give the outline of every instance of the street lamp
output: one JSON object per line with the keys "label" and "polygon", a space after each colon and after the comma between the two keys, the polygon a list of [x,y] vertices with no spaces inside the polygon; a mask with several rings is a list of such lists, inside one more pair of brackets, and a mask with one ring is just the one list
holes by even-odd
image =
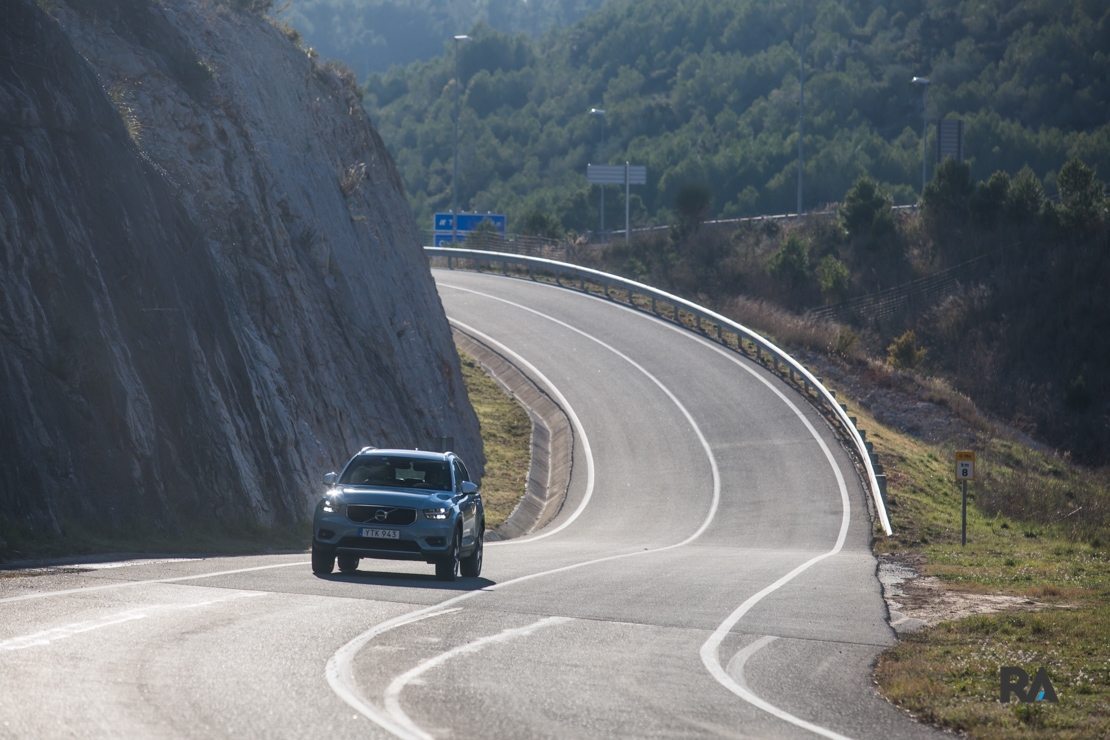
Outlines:
{"label": "street lamp", "polygon": [[802,16],[800,33],[801,39],[799,85],[799,108],[798,129],[799,133],[798,148],[797,208],[797,212],[799,219],[803,213],[802,203],[803,187],[803,148],[804,126],[804,64],[805,46],[804,23],[804,0],[802,0],[801,7]]}
{"label": "street lamp", "polygon": [[[594,108],[590,109],[590,115],[596,115],[601,117],[601,131],[600,164],[604,165],[604,145],[605,123],[605,110]],[[602,237],[604,240],[605,225],[604,212],[605,208],[604,203],[605,184],[600,184],[601,196],[600,200],[601,206],[601,217],[600,215]]]}
{"label": "street lamp", "polygon": [[927,78],[914,76],[912,80],[913,84],[918,84],[922,86],[923,123],[923,155],[922,194],[924,191],[927,180],[926,167],[927,169],[927,147],[926,143],[927,127],[927,116],[926,97],[928,86],[931,81]]}
{"label": "street lamp", "polygon": [[472,40],[466,35],[455,35],[454,39],[455,43],[455,73],[454,86],[455,90],[454,101],[454,143],[452,193],[452,243],[457,242],[457,214],[458,210],[457,197],[458,136],[459,102],[459,88],[460,84],[459,75],[459,42]]}

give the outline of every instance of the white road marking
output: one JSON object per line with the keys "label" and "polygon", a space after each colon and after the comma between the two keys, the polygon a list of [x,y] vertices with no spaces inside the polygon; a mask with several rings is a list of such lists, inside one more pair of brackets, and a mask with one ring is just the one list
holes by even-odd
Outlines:
{"label": "white road marking", "polygon": [[[608,350],[633,366],[664,392],[684,416],[698,439],[709,460],[713,481],[713,494],[709,514],[699,529],[680,544],[685,544],[700,536],[708,527],[714,517],[720,501],[720,478],[719,469],[710,445],[691,414],[672,391],[644,367],[624,353],[598,338],[570,324],[518,303],[483,292],[456,286],[445,285],[445,287],[481,296],[506,304],[548,320],[576,333]],[[545,534],[520,540],[524,543],[541,539]],[[574,513],[574,519],[585,509],[581,506]],[[566,526],[568,522],[560,526],[556,531]],[[462,323],[457,324],[466,328]],[[592,475],[592,463],[590,469]],[[501,347],[505,346],[497,343]]]}
{"label": "white road marking", "polygon": [[277,564],[205,573],[186,576],[158,579],[119,582],[103,585],[53,591],[37,592],[12,597],[0,598],[0,604],[38,599],[56,596],[90,593],[99,591],[152,584],[173,583],[241,573],[286,567],[309,565],[311,561],[297,561],[299,562]]}
{"label": "white road marking", "polygon": [[575,433],[582,443],[586,465],[586,489],[581,502],[569,518],[558,526],[540,534],[519,539],[490,542],[488,546],[503,546],[535,541],[557,533],[571,524],[585,509],[593,494],[595,483],[595,464],[591,446],[586,432],[573,408],[555,385],[531,363],[503,344],[477,329],[459,321],[449,319],[450,323],[490,345],[495,347],[504,355],[512,359],[533,374],[533,378],[540,380],[548,392],[552,394],[571,421]]}
{"label": "white road marking", "polygon": [[[615,348],[577,328],[525,306],[488,294],[453,286],[446,286],[509,304],[559,324],[593,341],[629,362],[662,389],[686,417],[708,457],[713,475],[713,490],[712,503],[705,519],[695,532],[681,542],[657,548],[609,556],[515,578],[482,589],[464,593],[440,603],[384,622],[359,635],[339,649],[329,660],[325,668],[325,676],[333,691],[349,705],[387,731],[404,740],[425,740],[428,736],[418,728],[412,731],[364,699],[359,693],[351,668],[351,663],[359,651],[376,637],[390,630],[424,619],[448,613],[444,608],[481,594],[542,577],[615,560],[657,553],[684,546],[698,538],[710,525],[718,510],[720,498],[720,477],[717,463],[707,440],[692,416],[671,391],[642,366]],[[485,339],[491,338],[457,321],[460,327]],[[521,544],[527,544],[555,532],[519,540]],[[581,503],[571,519],[576,518],[585,508]],[[508,348],[495,340],[490,340],[503,350]],[[550,389],[558,390],[545,377]],[[509,350],[514,358],[524,359]],[[564,522],[559,529],[570,523]],[[528,363],[530,371],[535,368]]]}
{"label": "white road marking", "polygon": [[[702,662],[717,681],[745,701],[789,723],[834,740],[848,740],[846,737],[797,717],[767,702],[736,682],[721,666],[718,655],[718,648],[726,636],[747,612],[766,596],[774,592],[817,563],[840,552],[845,542],[850,519],[851,507],[845,479],[828,446],[798,407],[780,390],[758,372],[715,343],[653,315],[646,314],[642,311],[610,301],[603,302],[655,322],[716,352],[754,377],[781,399],[801,421],[821,448],[837,479],[842,501],[842,520],[837,542],[831,550],[802,564],[742,603],[717,629],[703,645],[700,651]],[[756,650],[752,650],[735,664],[741,672],[744,662]],[[554,290],[566,290],[555,286],[547,286]]]}
{"label": "white road marking", "polygon": [[160,611],[201,607],[236,599],[267,595],[265,592],[243,592],[202,602],[177,605],[155,605],[128,610],[96,619],[79,622],[0,641],[0,650],[12,651],[48,645],[52,642],[101,628],[145,618],[155,611]]}
{"label": "white road marking", "polygon": [[415,737],[425,740],[434,740],[433,736],[425,732],[410,719],[401,706],[400,696],[405,687],[426,672],[441,665],[451,659],[460,655],[477,653],[489,645],[505,642],[518,637],[526,636],[542,628],[572,620],[565,617],[548,617],[532,624],[516,628],[507,629],[500,633],[478,639],[456,647],[446,652],[426,660],[394,679],[385,692],[384,699],[386,710],[393,719]]}

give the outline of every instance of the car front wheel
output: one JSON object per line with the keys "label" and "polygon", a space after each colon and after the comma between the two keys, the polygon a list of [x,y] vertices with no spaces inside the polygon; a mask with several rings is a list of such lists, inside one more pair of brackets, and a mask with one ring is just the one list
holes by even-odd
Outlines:
{"label": "car front wheel", "polygon": [[313,573],[320,575],[330,574],[334,566],[336,557],[334,552],[326,552],[318,549],[314,543],[312,550],[311,557],[311,565]]}
{"label": "car front wheel", "polygon": [[471,578],[480,576],[483,561],[484,539],[484,525],[478,534],[476,545],[474,551],[468,556],[460,561],[461,574],[465,577]]}
{"label": "car front wheel", "polygon": [[436,563],[436,579],[443,581],[453,581],[457,578],[460,561],[460,534],[456,529],[448,554]]}

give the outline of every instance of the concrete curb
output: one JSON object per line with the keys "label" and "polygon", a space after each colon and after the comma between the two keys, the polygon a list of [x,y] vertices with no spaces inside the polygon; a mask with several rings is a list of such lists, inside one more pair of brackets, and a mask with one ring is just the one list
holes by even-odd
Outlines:
{"label": "concrete curb", "polygon": [[455,344],[469,355],[527,410],[532,420],[531,459],[525,494],[513,511],[500,526],[486,534],[487,541],[504,540],[533,533],[549,523],[558,513],[566,499],[573,460],[573,433],[568,417],[546,391],[509,360],[475,338],[455,327],[451,327]]}

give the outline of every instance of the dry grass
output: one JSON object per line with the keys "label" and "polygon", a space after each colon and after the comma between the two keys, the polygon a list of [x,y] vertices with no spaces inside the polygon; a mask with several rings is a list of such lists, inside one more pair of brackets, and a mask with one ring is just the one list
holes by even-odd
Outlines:
{"label": "dry grass", "polygon": [[469,356],[459,350],[464,379],[470,400],[479,418],[486,462],[482,485],[482,494],[486,515],[487,529],[492,529],[500,525],[513,510],[524,495],[531,456],[531,420],[526,411],[491,377]]}

